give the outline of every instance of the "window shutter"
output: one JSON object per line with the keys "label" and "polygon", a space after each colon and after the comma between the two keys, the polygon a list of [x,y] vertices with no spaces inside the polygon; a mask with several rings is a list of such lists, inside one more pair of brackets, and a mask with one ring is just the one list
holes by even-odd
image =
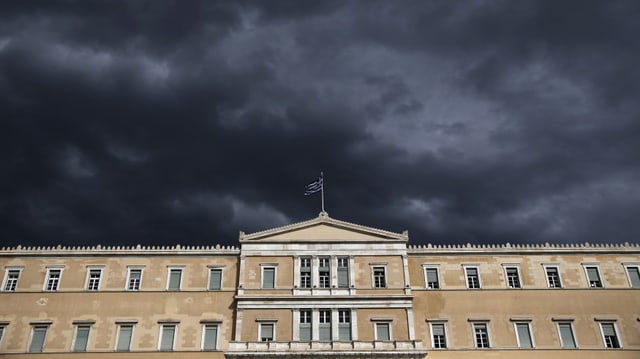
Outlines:
{"label": "window shutter", "polygon": [[572,332],[571,326],[570,324],[562,323],[563,324],[559,324],[559,328],[562,341],[562,344],[563,348],[574,348],[576,347],[574,338]]}
{"label": "window shutter", "polygon": [[532,343],[530,335],[529,328],[528,324],[522,323],[517,323],[516,326],[520,343],[520,347],[525,348],[532,348]]}
{"label": "window shutter", "polygon": [[169,290],[179,290],[180,288],[181,277],[182,271],[180,270],[170,270],[170,275]]}
{"label": "window shutter", "polygon": [[432,327],[432,335],[436,335],[443,336],[445,335],[444,325],[442,324],[433,324]]}
{"label": "window shutter", "polygon": [[274,268],[264,268],[263,271],[263,286],[261,287],[268,289],[272,289],[274,288],[275,270]]}
{"label": "window shutter", "polygon": [[339,267],[337,270],[338,278],[338,287],[343,288],[345,288],[349,286],[348,273],[348,268],[343,267]]}
{"label": "window shutter", "polygon": [[433,268],[428,268],[426,269],[427,273],[427,279],[428,283],[436,283],[438,282],[437,269]]}
{"label": "window shutter", "polygon": [[218,269],[212,269],[210,274],[210,278],[209,289],[212,290],[220,290],[221,288],[221,279],[222,271]]}
{"label": "window shutter", "polygon": [[34,327],[33,330],[33,335],[29,350],[29,352],[42,352],[46,335],[47,330],[48,328],[44,326],[39,326],[41,327]]}
{"label": "window shutter", "polygon": [[133,327],[131,326],[120,326],[119,336],[118,338],[117,347],[116,351],[126,351],[130,350],[131,339],[132,335],[132,331]]}
{"label": "window shutter", "polygon": [[588,276],[590,281],[599,281],[599,277],[597,268],[593,267],[588,267],[587,270]]}
{"label": "window shutter", "polygon": [[208,350],[215,350],[216,348],[216,343],[218,327],[215,325],[206,325],[205,328],[205,333],[203,349]]}
{"label": "window shutter", "polygon": [[172,325],[162,326],[162,333],[160,350],[173,350],[173,343],[175,331],[175,326]]}
{"label": "window shutter", "polygon": [[629,275],[631,283],[632,288],[640,288],[640,270],[636,267],[629,267],[628,270]]}
{"label": "window shutter", "polygon": [[311,325],[309,324],[300,324],[300,340],[303,341],[310,341],[311,339]]}
{"label": "window shutter", "polygon": [[613,324],[609,323],[603,323],[601,324],[603,333],[606,336],[615,336],[615,332]]}
{"label": "window shutter", "polygon": [[77,329],[76,335],[76,339],[74,345],[74,351],[86,351],[87,347],[88,340],[90,328],[89,326],[78,326]]}
{"label": "window shutter", "polygon": [[273,324],[262,324],[261,327],[261,339],[264,338],[268,338],[273,339]]}
{"label": "window shutter", "polygon": [[347,341],[351,340],[351,331],[350,324],[346,323],[347,324],[339,324],[339,340],[343,341]]}
{"label": "window shutter", "polygon": [[319,340],[324,341],[330,341],[331,339],[331,324],[326,323],[328,324],[319,324]]}

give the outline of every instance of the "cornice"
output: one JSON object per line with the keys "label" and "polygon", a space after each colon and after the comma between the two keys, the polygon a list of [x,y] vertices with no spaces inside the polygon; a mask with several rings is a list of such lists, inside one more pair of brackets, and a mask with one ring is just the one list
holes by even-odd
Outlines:
{"label": "cornice", "polygon": [[165,246],[143,246],[139,244],[135,246],[104,246],[100,245],[92,246],[28,246],[4,247],[0,248],[0,256],[59,256],[63,255],[72,256],[97,256],[116,255],[120,256],[145,255],[239,255],[240,251],[238,247],[217,245],[205,246],[185,246],[181,245]]}
{"label": "cornice", "polygon": [[554,253],[562,254],[583,253],[604,253],[608,254],[621,253],[640,253],[640,243],[590,243],[586,242],[573,244],[565,243],[551,244],[553,243],[535,244],[513,244],[509,243],[501,244],[443,244],[411,245],[407,247],[408,254],[496,254],[533,254]]}

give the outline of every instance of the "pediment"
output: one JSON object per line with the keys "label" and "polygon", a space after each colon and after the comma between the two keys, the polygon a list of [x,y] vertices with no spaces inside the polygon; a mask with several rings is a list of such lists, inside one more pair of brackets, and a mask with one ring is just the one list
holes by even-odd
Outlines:
{"label": "pediment", "polygon": [[395,242],[400,241],[405,242],[409,239],[407,232],[401,233],[396,233],[374,228],[359,225],[334,219],[328,216],[326,212],[322,212],[317,218],[311,220],[249,234],[240,233],[240,243],[271,242],[375,242],[379,241],[390,242]]}

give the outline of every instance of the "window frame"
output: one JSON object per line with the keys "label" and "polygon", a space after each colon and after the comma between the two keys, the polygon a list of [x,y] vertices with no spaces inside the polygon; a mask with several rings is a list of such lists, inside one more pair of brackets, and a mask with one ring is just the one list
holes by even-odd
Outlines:
{"label": "window frame", "polygon": [[[480,266],[476,264],[465,264],[464,266],[463,264],[463,269],[465,277],[465,285],[467,289],[482,289],[483,285],[480,273]],[[475,269],[476,271],[477,283],[478,287],[471,287],[469,284],[469,274],[468,270],[471,269]]]}
{"label": "window frame", "polygon": [[[573,320],[555,320],[556,324],[556,327],[558,335],[561,348],[562,349],[578,349],[579,347],[577,339],[573,325]],[[569,330],[573,341],[573,347],[565,346],[561,328],[561,325],[568,325]]]}
{"label": "window frame", "polygon": [[[441,350],[448,349],[448,338],[447,321],[445,320],[434,320],[429,322],[429,326],[431,342],[431,348],[437,350]],[[443,327],[444,337],[444,346],[436,346],[434,327],[436,325],[440,325]]]}
{"label": "window frame", "polygon": [[[313,337],[313,310],[310,308],[302,308],[297,311],[298,313],[297,319],[298,325],[298,336],[297,341],[308,342],[312,341]],[[302,337],[300,334],[302,331],[303,327],[309,331],[308,339]]]}
{"label": "window frame", "polygon": [[[184,288],[182,288],[184,271],[185,266],[168,266],[167,269],[167,279],[166,290],[169,291],[180,291]],[[176,288],[171,288],[171,275],[172,271],[180,271],[180,277],[177,290]]]}
{"label": "window frame", "polygon": [[[19,283],[22,273],[23,267],[17,266],[9,266],[5,267],[5,273],[1,289],[2,292],[15,292]],[[15,272],[17,270],[18,274],[17,278],[15,278],[14,285],[12,285],[12,289],[7,290],[7,286],[9,283],[10,278],[9,277],[11,272]]]}
{"label": "window frame", "polygon": [[[491,339],[490,331],[489,326],[489,321],[472,321],[471,324],[472,333],[472,337],[474,342],[474,349],[490,349],[492,340]],[[477,333],[477,329],[481,328],[483,325],[486,335],[486,346],[480,346],[479,344]]]}
{"label": "window frame", "polygon": [[[422,267],[423,267],[423,271],[425,283],[425,288],[430,290],[441,289],[441,285],[440,270],[439,265],[435,264],[423,264]],[[428,273],[429,270],[435,270],[437,282],[436,281],[437,287],[431,287],[429,286]]]}
{"label": "window frame", "polygon": [[[260,286],[261,289],[277,289],[277,264],[273,263],[262,263],[264,264],[260,264],[261,269]],[[273,270],[273,280],[272,287],[265,287],[265,274],[264,276],[265,270]]]}
{"label": "window frame", "polygon": [[[505,281],[505,284],[508,289],[522,289],[523,285],[520,270],[520,264],[509,263],[507,264],[502,264],[504,277]],[[510,270],[515,270],[516,278],[517,282],[512,285],[510,283]]]}
{"label": "window frame", "polygon": [[[208,322],[202,321],[201,323],[202,327],[201,346],[201,350],[204,351],[219,351],[219,347],[218,346],[219,342],[220,330],[220,326],[221,322]],[[216,334],[214,340],[214,348],[205,348],[206,340],[206,335],[207,327],[215,327],[216,329]]]}
{"label": "window frame", "polygon": [[[161,322],[160,327],[157,350],[160,351],[165,352],[176,351],[176,341],[178,330],[178,324],[180,323],[174,322]],[[171,344],[171,349],[162,349],[163,345],[164,329],[169,327],[173,327],[173,335]]]}
{"label": "window frame", "polygon": [[[208,273],[207,290],[210,291],[219,291],[223,290],[224,268],[224,266],[218,265],[211,265],[213,266],[208,266]],[[213,272],[220,272],[220,279],[218,284],[218,288],[212,288],[211,285],[211,279]]]}
{"label": "window frame", "polygon": [[[560,272],[560,268],[559,264],[543,264],[543,268],[547,285],[547,288],[552,289],[559,289],[563,288],[563,284],[562,277]],[[549,269],[554,269],[556,273],[558,282],[558,286],[552,286],[550,281],[549,278]]]}
{"label": "window frame", "polygon": [[6,335],[6,331],[9,324],[8,322],[0,322],[0,348],[2,348],[2,346],[3,340]]}
{"label": "window frame", "polygon": [[[29,340],[27,348],[27,353],[43,353],[46,346],[46,342],[49,330],[51,323],[31,323],[31,331]],[[39,328],[44,328],[44,333],[42,343],[39,348],[39,350],[33,350],[33,341],[35,337],[36,331]]]}
{"label": "window frame", "polygon": [[[601,273],[600,269],[599,264],[595,263],[582,263],[583,268],[584,270],[588,288],[593,289],[604,289],[605,287],[604,280]],[[593,285],[591,284],[591,280],[589,276],[589,268],[593,268],[595,269],[598,276],[599,282],[599,286],[597,285]]]}
{"label": "window frame", "polygon": [[[350,287],[351,277],[350,271],[351,269],[351,258],[348,256],[338,256],[336,259],[336,284],[337,288],[341,288],[345,289]],[[346,276],[346,284],[341,283],[340,276],[344,272]],[[341,263],[346,263],[346,266],[341,266]]]}
{"label": "window frame", "polygon": [[[130,292],[140,291],[142,288],[142,283],[144,272],[144,266],[128,266],[127,269],[128,270],[125,285],[125,291],[132,291]],[[131,275],[133,271],[140,271],[140,276],[139,280],[137,284],[137,288],[131,289]]]}
{"label": "window frame", "polygon": [[[64,266],[51,266],[46,268],[47,269],[45,277],[45,279],[43,287],[43,291],[50,292],[55,292],[59,290],[64,270]],[[59,272],[57,280],[55,289],[48,289],[50,280],[51,280],[51,275],[53,271]]]}
{"label": "window frame", "polygon": [[[338,332],[337,341],[351,341],[353,337],[352,330],[352,310],[348,308],[338,308],[337,311],[337,320]],[[344,332],[340,330],[344,328],[348,328],[348,339],[341,338],[341,333]]]}
{"label": "window frame", "polygon": [[[374,324],[374,335],[375,341],[392,341],[393,339],[392,332],[392,328],[391,321],[375,321]],[[386,326],[387,330],[388,339],[380,339],[380,332],[381,326]]]}
{"label": "window frame", "polygon": [[[86,291],[99,291],[102,283],[102,277],[104,266],[96,266],[90,265],[92,266],[87,266],[87,271],[84,289]],[[94,290],[92,285],[93,283],[91,275],[92,270],[93,272],[97,271],[99,272],[97,280],[97,286]]]}
{"label": "window frame", "polygon": [[637,272],[639,278],[637,279],[640,279],[640,264],[638,263],[624,263],[623,265],[625,269],[625,273],[626,273],[630,288],[639,288],[640,290],[640,283],[638,283],[635,287],[631,276],[630,269],[635,269]]}
{"label": "window frame", "polygon": [[[298,265],[299,279],[298,284],[299,288],[304,289],[311,289],[313,286],[313,257],[309,256],[302,256],[298,258]],[[308,266],[303,266],[303,261],[306,262],[308,261]]]}
{"label": "window frame", "polygon": [[[137,322],[116,322],[117,328],[114,352],[130,352],[132,346],[135,329]],[[130,327],[131,329],[128,340],[128,347],[125,349],[119,349],[118,345],[119,345],[123,327]]]}
{"label": "window frame", "polygon": [[[322,256],[317,259],[318,264],[317,269],[318,284],[318,288],[327,289],[331,288],[332,271],[331,270],[332,265],[332,261],[330,256]],[[322,266],[322,262],[326,262],[326,265]]]}
{"label": "window frame", "polygon": [[[257,327],[258,331],[257,336],[259,342],[275,342],[276,340],[276,327],[277,321],[275,320],[260,320]],[[271,338],[268,340],[263,340],[262,333],[262,329],[266,326],[271,326]]]}
{"label": "window frame", "polygon": [[[387,289],[388,287],[387,268],[387,264],[379,263],[371,263],[370,266],[371,272],[372,288],[377,289]],[[376,277],[376,269],[382,269],[382,277],[383,281],[382,286],[378,286],[377,284]]]}
{"label": "window frame", "polygon": [[[92,327],[91,323],[75,323],[74,326],[74,334],[70,350],[72,352],[86,352],[88,351],[89,343],[91,332]],[[84,328],[88,328],[87,337],[87,339],[83,349],[77,350],[76,346],[78,338],[79,331],[81,327]]]}
{"label": "window frame", "polygon": [[[514,331],[516,335],[517,345],[519,349],[535,349],[536,347],[532,329],[531,320],[513,320]],[[531,346],[529,347],[523,347],[522,340],[520,336],[520,332],[518,330],[518,326],[522,325],[526,325],[528,335]]]}
{"label": "window frame", "polygon": [[[623,346],[620,334],[620,332],[617,327],[617,322],[614,320],[597,320],[599,323],[599,325],[601,336],[605,349],[623,349]],[[611,325],[615,335],[615,338],[617,342],[617,346],[608,346],[606,337],[604,331],[604,325]]]}

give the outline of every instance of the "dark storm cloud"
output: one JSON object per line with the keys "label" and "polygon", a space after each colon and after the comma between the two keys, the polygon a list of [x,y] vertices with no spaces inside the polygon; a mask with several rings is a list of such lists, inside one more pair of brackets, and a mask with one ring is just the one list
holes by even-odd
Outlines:
{"label": "dark storm cloud", "polygon": [[639,203],[640,106],[637,102],[640,73],[636,68],[640,55],[636,2],[516,2],[502,1],[364,2],[238,1],[170,2],[148,1],[110,2],[18,2],[0,5],[0,102],[1,108],[0,245],[98,244],[236,244],[238,230],[255,231],[311,218],[319,212],[319,198],[302,196],[303,186],[325,170],[327,209],[333,217],[395,231],[410,230],[412,243],[581,242],[637,242]]}

